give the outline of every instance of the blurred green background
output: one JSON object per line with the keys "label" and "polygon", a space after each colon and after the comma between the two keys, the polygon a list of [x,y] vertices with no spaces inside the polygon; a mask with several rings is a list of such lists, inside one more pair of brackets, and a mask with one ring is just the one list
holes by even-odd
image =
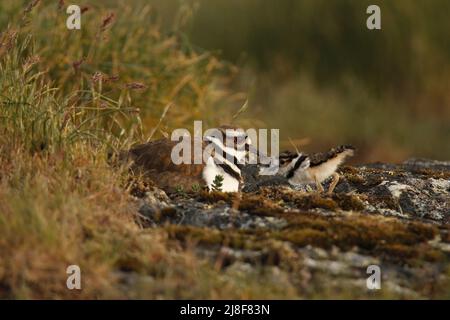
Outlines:
{"label": "blurred green background", "polygon": [[[106,0],[98,2],[80,1],[80,5],[116,11],[117,23],[111,27],[109,38],[112,47],[127,48],[134,54],[122,57],[121,74],[137,76],[145,84],[154,82],[154,74],[144,72],[156,53],[147,45],[148,26],[157,24],[162,35],[176,38],[176,47],[189,56],[194,52],[200,57],[209,56],[204,66],[192,68],[192,78],[199,79],[198,95],[211,84],[215,91],[203,99],[189,100],[178,98],[176,103],[187,106],[169,111],[160,126],[166,130],[183,125],[192,125],[192,119],[202,119],[212,126],[228,120],[248,98],[248,109],[237,118],[240,125],[281,129],[281,148],[292,148],[289,139],[305,151],[321,151],[341,143],[351,143],[359,149],[358,156],[352,161],[401,161],[409,157],[427,157],[444,160],[450,158],[450,0],[379,0],[375,1],[357,0],[198,0],[192,1],[170,0],[133,0],[127,1]],[[139,107],[148,109],[143,121],[148,133],[159,120],[164,103],[149,105],[144,101],[152,95],[143,93],[134,98],[141,102]],[[366,9],[372,3],[381,7],[382,30],[367,30],[366,25]],[[7,1],[2,1],[3,11],[0,15],[0,25],[5,26],[9,18]],[[96,18],[91,9],[83,17],[83,23]],[[103,61],[102,71],[109,72],[107,61]],[[136,42],[127,41],[138,35],[144,35]],[[161,79],[169,82],[174,79],[171,75]],[[121,58],[105,55],[102,60]],[[151,5],[151,10],[141,10],[147,4]],[[158,88],[164,87],[166,82],[158,82]],[[46,46],[57,45],[41,40]],[[17,2],[11,1],[8,6],[15,7]]]}
{"label": "blurred green background", "polygon": [[[188,36],[194,44],[206,49],[217,50],[222,57],[237,64],[241,69],[237,87],[249,95],[249,112],[244,116],[264,120],[266,126],[280,128],[284,146],[288,148],[287,137],[294,139],[309,138],[309,144],[303,147],[308,150],[319,150],[342,142],[355,144],[359,149],[360,161],[400,161],[411,156],[450,159],[450,1],[442,0],[421,1],[407,0],[388,1],[340,0],[288,0],[276,1],[254,0],[215,0],[211,1],[198,1],[192,4],[195,10],[187,28]],[[366,28],[366,9],[372,3],[381,7],[382,30],[371,31]],[[158,5],[166,17],[175,11],[181,1],[165,1]]]}

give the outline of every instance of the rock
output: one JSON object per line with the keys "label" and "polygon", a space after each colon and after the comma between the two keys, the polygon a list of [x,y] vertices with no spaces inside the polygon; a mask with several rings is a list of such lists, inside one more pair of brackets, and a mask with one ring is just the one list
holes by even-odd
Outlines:
{"label": "rock", "polygon": [[403,166],[409,169],[410,171],[416,169],[430,169],[436,171],[450,171],[450,161],[439,161],[437,160],[425,159],[412,158],[407,160],[403,163]]}
{"label": "rock", "polygon": [[138,215],[137,219],[139,223],[146,227],[153,226],[162,221],[167,214],[168,213],[173,211],[174,206],[171,199],[167,195],[164,191],[154,186],[151,186],[148,191],[143,192],[141,197],[134,197],[137,202],[138,210]]}
{"label": "rock", "polygon": [[285,226],[286,222],[282,219],[271,217],[261,217],[248,214],[244,212],[236,212],[226,204],[219,204],[212,206],[205,205],[195,200],[189,199],[179,201],[176,207],[180,214],[176,219],[172,220],[172,223],[186,225],[190,225],[198,227],[207,227],[221,229],[239,229],[244,230],[249,229],[264,228],[279,229]]}
{"label": "rock", "polygon": [[267,186],[289,186],[289,182],[285,177],[278,175],[259,175],[259,167],[256,165],[246,165],[242,170],[243,177],[245,182],[243,188],[242,187],[243,192],[255,192],[262,187]]}
{"label": "rock", "polygon": [[[355,297],[373,298],[378,293],[371,292],[366,288],[367,270],[368,265],[379,265],[382,272],[382,297],[413,298],[444,297],[450,285],[450,162],[416,159],[412,159],[400,164],[375,163],[353,167],[344,165],[339,171],[341,177],[333,195],[319,194],[312,185],[291,186],[285,181],[271,177],[258,181],[250,177],[243,193],[238,195],[221,193],[166,195],[162,191],[154,189],[140,199],[140,213],[152,228],[167,228],[169,238],[184,245],[195,243],[194,250],[199,257],[205,258],[224,272],[224,277],[232,276],[260,278],[260,270],[265,270],[265,276],[277,286],[282,282],[302,297],[328,297],[345,290]],[[328,187],[329,181],[325,181],[324,188]]]}
{"label": "rock", "polygon": [[[399,165],[378,163],[359,167],[352,174],[344,173],[347,180],[355,192],[369,196],[369,203],[379,209],[381,213],[386,213],[385,209],[391,209],[393,215],[402,216],[406,216],[410,218],[428,219],[445,224],[449,222],[450,214],[450,162],[437,161],[420,159],[411,159]],[[341,191],[341,187],[336,190]]]}

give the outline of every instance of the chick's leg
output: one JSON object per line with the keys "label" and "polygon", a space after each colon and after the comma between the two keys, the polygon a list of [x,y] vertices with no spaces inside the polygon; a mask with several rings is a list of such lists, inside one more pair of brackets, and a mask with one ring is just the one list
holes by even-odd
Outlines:
{"label": "chick's leg", "polygon": [[339,181],[339,174],[335,172],[335,174],[334,172],[332,176],[332,180],[331,182],[327,193],[331,195],[334,190],[336,186]]}
{"label": "chick's leg", "polygon": [[322,185],[315,176],[314,178],[316,184],[317,190],[317,191],[321,193],[324,192],[324,189]]}

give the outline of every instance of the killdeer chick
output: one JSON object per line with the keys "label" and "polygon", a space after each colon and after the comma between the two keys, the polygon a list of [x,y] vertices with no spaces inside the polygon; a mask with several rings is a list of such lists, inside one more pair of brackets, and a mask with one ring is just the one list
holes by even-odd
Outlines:
{"label": "killdeer chick", "polygon": [[[164,138],[136,146],[127,152],[126,158],[132,161],[132,169],[141,172],[152,180],[161,188],[170,193],[181,188],[186,191],[191,190],[196,186],[212,190],[217,176],[223,177],[221,191],[226,192],[238,192],[242,183],[241,168],[250,149],[251,140],[242,129],[229,126],[220,126],[213,134],[205,136],[200,142],[197,138],[192,138],[191,145],[191,163],[175,164],[171,157],[173,149],[179,142]],[[194,139],[201,144],[203,153],[208,152],[207,159],[199,164],[194,164]]]}
{"label": "killdeer chick", "polygon": [[318,191],[323,192],[322,182],[331,176],[333,177],[327,193],[332,193],[339,180],[339,175],[336,171],[339,165],[343,163],[347,158],[353,156],[355,148],[348,145],[344,145],[331,149],[325,153],[318,153],[309,155],[305,155],[291,152],[289,151],[281,153],[279,157],[279,164],[280,168],[278,174],[280,174],[287,178],[290,184],[294,184],[315,183]]}

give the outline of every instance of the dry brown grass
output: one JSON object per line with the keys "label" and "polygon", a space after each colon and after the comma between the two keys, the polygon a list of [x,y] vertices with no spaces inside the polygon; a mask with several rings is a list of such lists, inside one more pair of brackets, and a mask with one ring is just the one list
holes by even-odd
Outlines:
{"label": "dry brown grass", "polygon": [[[197,257],[191,249],[181,247],[169,239],[164,229],[143,229],[135,223],[136,204],[126,187],[127,173],[123,168],[111,168],[107,155],[141,140],[161,121],[160,116],[165,106],[174,103],[161,123],[155,137],[172,127],[184,125],[200,115],[207,121],[214,121],[223,111],[212,114],[210,110],[227,96],[226,92],[218,90],[214,84],[224,78],[216,72],[223,64],[209,53],[197,53],[175,35],[162,35],[156,22],[148,19],[153,10],[147,6],[134,7],[121,3],[112,20],[111,11],[100,6],[90,6],[83,21],[83,30],[78,33],[65,30],[66,14],[54,3],[42,2],[24,11],[20,3],[2,3],[0,7],[10,14],[9,27],[2,31],[0,53],[0,183],[0,298],[69,298],[260,298],[289,296],[289,290],[278,284],[273,287],[265,286],[264,278],[227,277],[216,270],[213,265]],[[72,291],[66,288],[66,267],[72,264],[80,265],[82,274],[82,291]]]}

